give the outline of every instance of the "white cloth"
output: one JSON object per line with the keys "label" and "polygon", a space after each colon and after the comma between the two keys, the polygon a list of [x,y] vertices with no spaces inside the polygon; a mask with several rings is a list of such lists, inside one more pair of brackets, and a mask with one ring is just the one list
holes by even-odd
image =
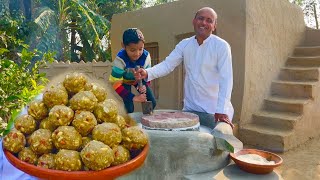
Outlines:
{"label": "white cloth", "polygon": [[224,40],[214,35],[211,35],[199,46],[195,36],[185,39],[178,43],[175,48],[164,61],[151,68],[145,69],[148,73],[148,81],[164,76],[173,71],[176,66],[183,62],[186,73],[185,72],[184,91],[184,106],[183,110],[190,111],[206,112],[212,114],[218,113],[227,114],[232,121],[234,110],[231,101],[231,95],[233,83],[232,60],[230,45]]}
{"label": "white cloth", "polygon": [[[2,139],[0,139],[0,144],[1,142],[0,149],[0,180],[37,180],[38,178],[31,176],[16,168],[9,162],[4,154],[2,146]],[[20,115],[27,114],[27,107],[24,107],[20,113]],[[36,99],[42,99],[42,93],[35,98]]]}
{"label": "white cloth", "polygon": [[2,139],[0,139],[1,146],[0,159],[0,180],[36,180],[38,179],[25,173],[16,168],[9,162],[8,161],[4,154],[2,147]]}

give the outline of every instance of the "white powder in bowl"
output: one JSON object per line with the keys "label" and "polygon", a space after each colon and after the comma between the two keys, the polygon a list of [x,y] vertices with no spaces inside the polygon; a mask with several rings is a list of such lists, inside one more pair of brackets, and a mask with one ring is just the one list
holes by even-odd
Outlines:
{"label": "white powder in bowl", "polygon": [[254,164],[265,165],[273,165],[276,163],[273,161],[269,161],[265,158],[259,155],[255,154],[244,154],[246,155],[241,155],[237,156],[237,160],[238,159],[245,162]]}

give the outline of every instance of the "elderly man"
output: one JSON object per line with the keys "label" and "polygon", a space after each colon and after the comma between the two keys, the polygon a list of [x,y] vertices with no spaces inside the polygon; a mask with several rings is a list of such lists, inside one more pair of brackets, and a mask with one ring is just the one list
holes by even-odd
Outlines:
{"label": "elderly man", "polygon": [[184,39],[176,45],[175,49],[167,56],[165,60],[153,67],[148,69],[140,69],[136,71],[135,76],[136,79],[146,79],[149,81],[166,75],[173,71],[181,62],[183,62],[186,74],[185,73],[184,94],[185,94],[183,111],[192,112],[199,115],[200,119],[200,124],[219,131],[225,134],[232,134],[233,125],[231,121],[234,113],[233,107],[230,101],[233,83],[232,60],[230,45],[224,40],[217,36],[212,34],[217,25],[217,14],[211,7],[204,7],[197,11],[192,22],[194,27],[195,35],[189,38]]}

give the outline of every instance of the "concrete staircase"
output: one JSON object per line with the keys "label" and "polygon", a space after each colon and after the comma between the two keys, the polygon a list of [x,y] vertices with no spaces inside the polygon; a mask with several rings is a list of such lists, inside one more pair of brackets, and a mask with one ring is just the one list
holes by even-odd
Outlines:
{"label": "concrete staircase", "polygon": [[[286,151],[306,141],[310,138],[320,135],[320,132],[310,131],[308,130],[313,128],[313,121],[319,121],[311,114],[317,111],[320,113],[320,108],[317,110],[320,100],[318,93],[320,90],[319,86],[320,84],[319,72],[320,64],[320,43],[319,46],[312,46],[296,47],[292,56],[293,57],[288,57],[286,64],[281,70],[277,80],[272,81],[270,96],[264,100],[263,108],[260,111],[253,114],[251,123],[244,125],[239,130],[240,137],[244,144],[260,149],[263,149],[278,152]],[[319,127],[320,123],[316,123],[314,128]]]}

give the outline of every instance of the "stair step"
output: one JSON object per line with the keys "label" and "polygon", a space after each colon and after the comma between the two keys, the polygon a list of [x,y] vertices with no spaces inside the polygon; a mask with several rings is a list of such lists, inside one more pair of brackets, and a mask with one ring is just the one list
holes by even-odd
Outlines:
{"label": "stair step", "polygon": [[299,46],[301,47],[296,47],[293,54],[295,56],[300,56],[298,57],[305,56],[320,56],[320,46]]}
{"label": "stair step", "polygon": [[299,66],[300,67],[320,67],[320,56],[306,56],[302,57],[289,57],[286,63],[287,66],[291,66],[295,67]]}
{"label": "stair step", "polygon": [[317,81],[289,81],[275,80],[277,81],[273,81],[271,85],[271,95],[285,97],[291,98],[289,97],[298,98],[313,98],[314,96],[314,92],[313,87],[319,82]]}
{"label": "stair step", "polygon": [[252,119],[254,124],[262,125],[263,126],[267,126],[280,130],[290,130],[294,128],[298,120],[299,121],[302,117],[302,115],[295,113],[286,112],[272,111],[263,110],[254,114]]}
{"label": "stair step", "polygon": [[279,76],[280,81],[281,80],[285,80],[304,81],[318,81],[319,79],[319,68],[315,67],[282,67]]}
{"label": "stair step", "polygon": [[289,112],[293,113],[302,114],[304,110],[305,105],[311,101],[311,99],[305,98],[299,98],[301,99],[293,98],[282,97],[272,96],[267,98],[266,98],[264,102],[264,109],[268,110],[284,112]]}
{"label": "stair step", "polygon": [[288,145],[289,143],[287,142],[289,138],[293,135],[293,131],[289,130],[277,130],[272,127],[265,126],[254,124],[246,124],[241,128],[239,132],[240,134],[240,138],[246,146],[247,145],[251,145],[255,147],[256,148],[267,150],[275,152],[283,152],[289,149]]}

